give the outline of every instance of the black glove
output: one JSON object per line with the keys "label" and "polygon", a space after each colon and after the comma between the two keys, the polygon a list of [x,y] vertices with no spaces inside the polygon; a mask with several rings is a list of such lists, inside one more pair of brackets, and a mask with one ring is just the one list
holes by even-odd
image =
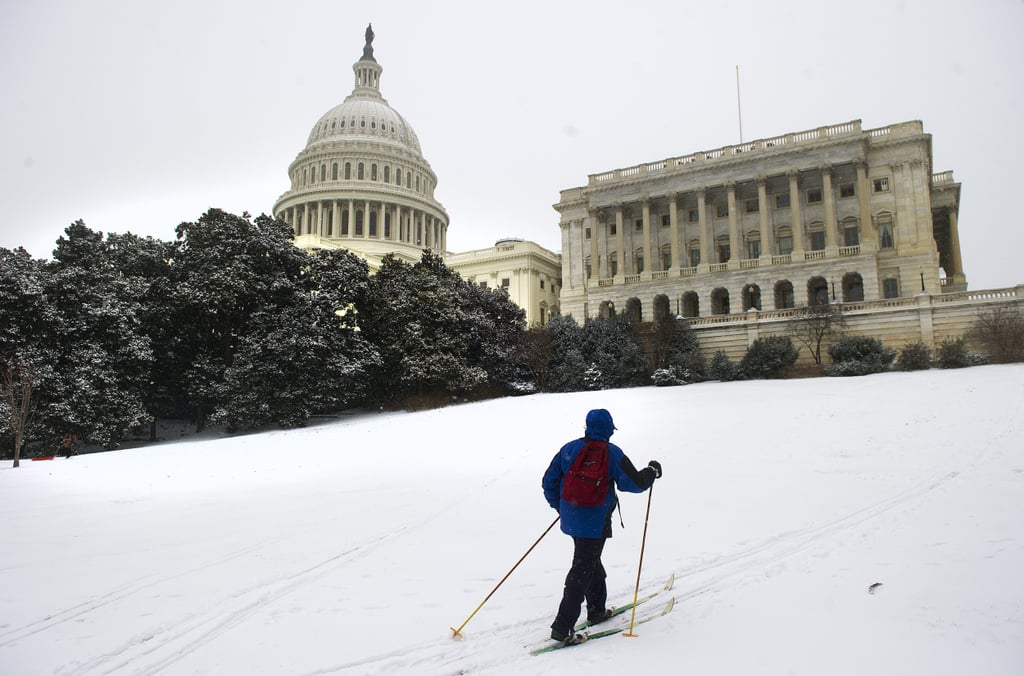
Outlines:
{"label": "black glove", "polygon": [[653,469],[655,473],[655,478],[657,479],[662,477],[662,467],[660,463],[655,460],[649,461],[648,467]]}

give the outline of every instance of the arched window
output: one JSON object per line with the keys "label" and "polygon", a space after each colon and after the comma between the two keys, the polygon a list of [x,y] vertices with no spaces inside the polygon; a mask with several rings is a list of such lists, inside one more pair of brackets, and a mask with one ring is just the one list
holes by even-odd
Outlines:
{"label": "arched window", "polygon": [[375,181],[377,180],[377,164],[372,162],[370,169],[370,180]]}
{"label": "arched window", "polygon": [[326,181],[326,164],[322,164],[320,168],[320,181],[322,182]]}
{"label": "arched window", "polygon": [[337,181],[338,179],[338,164],[333,162],[332,167],[332,181]]}
{"label": "arched window", "polygon": [[860,274],[855,272],[849,272],[844,275],[842,281],[842,294],[843,302],[860,302],[864,301],[864,295],[863,280]]}
{"label": "arched window", "polygon": [[762,310],[761,301],[761,292],[759,286],[755,284],[748,284],[743,288],[742,295],[743,307],[744,311],[754,308],[758,310]]}
{"label": "arched window", "polygon": [[364,213],[361,210],[356,212],[355,225],[354,232],[355,236],[362,236],[363,234]]}
{"label": "arched window", "polygon": [[361,161],[357,166],[357,180],[364,180],[364,165]]}
{"label": "arched window", "polygon": [[816,276],[809,279],[807,284],[808,300],[808,305],[820,305],[829,303],[829,295],[828,282],[822,277]]}
{"label": "arched window", "polygon": [[629,322],[638,323],[642,321],[642,306],[641,301],[637,298],[633,297],[628,299],[626,303],[626,316]]}
{"label": "arched window", "polygon": [[395,174],[395,185],[400,186],[402,185],[402,170],[396,167]]}
{"label": "arched window", "polygon": [[654,321],[659,322],[664,321],[670,318],[671,310],[668,295],[660,294],[654,297],[653,309],[654,311]]}
{"label": "arched window", "polygon": [[371,211],[369,215],[369,237],[377,237],[377,211]]}
{"label": "arched window", "polygon": [[783,280],[776,283],[774,291],[775,303],[775,310],[795,308],[795,297],[793,285],[789,280]]}
{"label": "arched window", "polygon": [[391,238],[391,214],[389,211],[385,211],[384,216],[384,236],[387,240]]}
{"label": "arched window", "polygon": [[726,315],[730,313],[730,304],[729,293],[725,288],[719,287],[712,291],[711,297],[712,311],[712,315]]}
{"label": "arched window", "polygon": [[351,171],[352,167],[350,162],[346,162],[344,166],[344,177],[347,181],[351,179]]}
{"label": "arched window", "polygon": [[385,165],[383,169],[383,183],[390,183],[390,166]]}
{"label": "arched window", "polygon": [[328,209],[327,216],[326,237],[333,237],[334,218],[333,220],[334,213],[334,209]]}
{"label": "arched window", "polygon": [[415,189],[418,193],[420,190],[420,177],[418,174],[415,178]]}
{"label": "arched window", "polygon": [[613,302],[609,301],[603,301],[599,307],[599,317],[602,319],[609,319],[615,317],[615,307]]}
{"label": "arched window", "polygon": [[411,188],[412,186],[412,177],[411,172],[407,171],[406,174],[406,184],[405,184],[407,188]]}
{"label": "arched window", "polygon": [[341,236],[347,237],[349,234],[350,227],[349,229],[349,211],[346,209],[342,211],[341,220]]}
{"label": "arched window", "polygon": [[698,294],[694,291],[688,291],[683,294],[682,299],[682,315],[686,318],[700,317],[700,307]]}

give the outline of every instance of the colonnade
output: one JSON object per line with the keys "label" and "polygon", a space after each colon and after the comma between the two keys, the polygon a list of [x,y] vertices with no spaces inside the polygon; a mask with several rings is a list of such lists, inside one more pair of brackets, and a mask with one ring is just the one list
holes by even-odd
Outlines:
{"label": "colonnade", "polygon": [[355,199],[341,200],[316,200],[289,207],[278,214],[278,218],[292,226],[295,235],[314,234],[324,238],[337,239],[368,239],[401,242],[440,252],[446,251],[446,237],[447,223],[429,211],[376,200]]}
{"label": "colonnade", "polygon": [[[645,196],[634,202],[589,207],[587,218],[569,222],[569,226],[579,228],[581,237],[569,239],[583,243],[582,250],[573,253],[591,262],[589,278],[608,279],[621,275],[640,275],[638,259],[643,261],[643,273],[690,267],[701,272],[785,263],[838,255],[846,243],[839,240],[841,223],[853,220],[858,228],[857,247],[877,242],[871,209],[872,186],[869,182],[867,162],[859,161],[843,166],[843,191],[852,186],[853,200],[854,208],[839,209],[835,177],[839,169],[826,164],[811,170],[791,170],[782,176],[763,176],[655,196]],[[755,231],[760,242],[759,256],[750,258],[746,234]],[[635,235],[627,231],[626,214],[640,214],[639,225],[632,230],[641,233],[638,246]],[[810,241],[808,228],[814,224],[824,233],[823,247]],[[652,213],[663,218],[667,215],[668,238],[655,234],[663,219],[656,223]],[[729,243],[729,256],[721,261],[715,249],[716,242]],[[667,267],[660,256],[651,256],[667,245],[671,263]],[[792,241],[781,251],[778,236],[787,229]],[[609,264],[611,255],[617,256],[614,275]],[[721,214],[716,207],[724,202],[727,214]],[[755,211],[758,217],[756,227],[750,222]],[[693,249],[698,255],[690,254],[693,241],[699,243]],[[590,230],[589,242],[584,234],[586,227]],[[721,223],[727,219],[727,234]],[[806,255],[812,250],[821,254]]]}

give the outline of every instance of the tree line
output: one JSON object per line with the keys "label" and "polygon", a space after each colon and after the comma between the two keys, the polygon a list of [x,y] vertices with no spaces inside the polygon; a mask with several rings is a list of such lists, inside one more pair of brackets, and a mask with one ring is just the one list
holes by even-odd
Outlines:
{"label": "tree line", "polygon": [[289,225],[267,216],[234,215],[213,208],[196,221],[179,224],[174,241],[90,230],[81,220],[70,225],[57,242],[51,260],[36,259],[23,249],[0,249],[0,442],[7,458],[27,450],[50,456],[72,437],[92,447],[114,448],[127,437],[148,433],[155,439],[157,419],[190,420],[198,431],[214,423],[232,432],[303,425],[313,416],[359,407],[418,408],[471,399],[539,391],[569,391],[649,384],[655,371],[675,382],[687,382],[702,371],[696,340],[683,321],[641,326],[620,318],[588,321],[581,326],[570,317],[555,317],[546,327],[526,329],[525,314],[502,290],[482,288],[461,278],[430,250],[414,265],[388,255],[373,276],[364,260],[345,250],[306,251],[294,246]]}

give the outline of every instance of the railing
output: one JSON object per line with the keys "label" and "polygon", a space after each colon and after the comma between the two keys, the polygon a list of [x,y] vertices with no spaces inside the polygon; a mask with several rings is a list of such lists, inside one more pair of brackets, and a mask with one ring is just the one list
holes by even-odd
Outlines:
{"label": "railing", "polygon": [[861,249],[859,245],[855,245],[853,246],[839,247],[839,256],[853,256],[861,254]]}
{"label": "railing", "polygon": [[753,259],[744,259],[740,260],[740,269],[748,269],[755,268],[759,267],[759,259],[755,258]]}
{"label": "railing", "polygon": [[727,263],[721,263],[717,264],[710,264],[710,272],[723,272],[727,270]]}
{"label": "railing", "polygon": [[697,273],[697,267],[685,267],[679,269],[679,275],[682,277],[686,277],[695,276]]}
{"label": "railing", "polygon": [[[736,145],[698,152],[665,160],[589,175],[588,179],[589,185],[622,179],[630,179],[655,173],[663,172],[669,169],[734,156],[738,154],[771,152],[775,148],[865,134],[872,139],[896,135],[905,136],[923,132],[920,123],[914,122],[904,123],[872,130],[862,130],[860,120],[853,121],[786,134]],[[951,171],[936,175],[940,182],[953,182]],[[933,183],[937,180],[933,176]]]}
{"label": "railing", "polygon": [[772,265],[777,265],[790,264],[792,261],[792,254],[784,254],[782,255],[772,255]]}
{"label": "railing", "polygon": [[626,275],[624,279],[624,284],[636,284],[640,282],[640,274],[633,274],[631,275]]}
{"label": "railing", "polygon": [[934,174],[931,177],[931,185],[934,186],[944,184],[950,184],[954,183],[953,173],[951,170]]}
{"label": "railing", "polygon": [[821,260],[825,258],[825,250],[818,250],[816,251],[805,251],[804,256],[806,260]]}
{"label": "railing", "polygon": [[668,278],[668,273],[667,269],[662,271],[656,271],[652,272],[652,280],[662,280]]}
{"label": "railing", "polygon": [[610,287],[614,285],[614,279],[600,279],[598,282],[599,287]]}

